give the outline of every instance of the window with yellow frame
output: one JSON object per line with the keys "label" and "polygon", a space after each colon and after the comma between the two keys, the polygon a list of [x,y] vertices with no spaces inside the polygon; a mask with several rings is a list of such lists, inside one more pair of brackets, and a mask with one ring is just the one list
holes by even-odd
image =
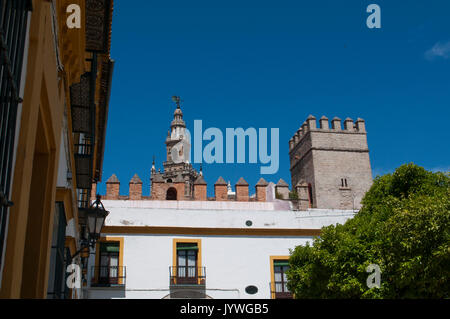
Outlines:
{"label": "window with yellow frame", "polygon": [[202,266],[201,255],[201,239],[173,239],[173,265],[170,272],[171,276],[171,285],[193,284],[204,285],[205,283],[205,270]]}
{"label": "window with yellow frame", "polygon": [[271,299],[292,299],[293,297],[292,293],[287,289],[287,277],[286,273],[289,268],[289,256],[271,256],[270,258],[271,276],[271,280],[270,284],[271,290]]}
{"label": "window with yellow frame", "polygon": [[96,258],[95,267],[92,276],[92,284],[95,286],[105,286],[124,285],[125,273],[125,267],[123,264],[124,241],[122,237],[106,237],[99,240],[96,245]]}

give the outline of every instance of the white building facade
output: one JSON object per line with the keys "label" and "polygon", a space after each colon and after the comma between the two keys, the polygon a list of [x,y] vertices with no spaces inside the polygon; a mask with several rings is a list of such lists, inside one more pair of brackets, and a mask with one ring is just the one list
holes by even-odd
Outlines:
{"label": "white building facade", "polygon": [[[325,116],[320,119],[318,128],[314,117],[310,116],[289,143],[290,147],[292,188],[281,178],[276,185],[261,178],[255,186],[255,192],[251,195],[248,184],[243,177],[238,180],[233,191],[230,183],[219,177],[214,186],[214,197],[207,197],[207,184],[203,177],[202,167],[199,172],[186,160],[174,161],[186,152],[182,142],[186,126],[180,106],[180,97],[173,97],[177,105],[165,142],[167,158],[163,164],[164,170],[156,169],[154,159],[151,171],[151,196],[142,196],[142,182],[136,174],[129,183],[129,196],[120,196],[120,182],[115,174],[106,182],[106,195],[102,203],[110,213],[106,220],[102,235],[89,261],[89,282],[86,288],[87,298],[201,298],[246,299],[293,298],[288,290],[286,273],[291,250],[312,241],[324,226],[343,224],[354,216],[360,206],[358,194],[365,194],[372,176],[363,169],[364,174],[355,171],[355,166],[370,167],[367,155],[362,160],[358,154],[368,153],[364,121],[359,119],[354,127],[352,119],[344,120],[345,132],[340,129],[340,119],[334,118],[331,129]],[[311,144],[318,137],[325,137],[327,143],[335,141],[338,136],[342,144],[331,147]],[[353,136],[360,136],[361,148],[356,151],[350,147]],[[353,165],[339,165],[344,159]],[[335,194],[334,201],[327,201],[330,194]]]}
{"label": "white building facade", "polygon": [[234,202],[204,201],[104,200],[104,204],[110,212],[106,220],[103,235],[89,261],[90,281],[86,290],[88,298],[144,298],[149,299],[180,298],[249,299],[291,298],[291,294],[287,291],[285,273],[290,251],[299,245],[304,245],[320,234],[321,227],[338,223],[342,224],[354,215],[356,211],[340,210],[314,209],[299,211],[292,210],[291,201],[274,200],[265,202]]}

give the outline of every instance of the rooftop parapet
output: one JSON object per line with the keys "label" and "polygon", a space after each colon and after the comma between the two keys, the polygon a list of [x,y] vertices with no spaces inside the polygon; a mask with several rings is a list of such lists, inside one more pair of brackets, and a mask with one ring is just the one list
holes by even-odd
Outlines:
{"label": "rooftop parapet", "polygon": [[313,115],[309,115],[309,116],[306,121],[308,129],[309,130],[315,130],[317,128],[316,119]]}
{"label": "rooftop parapet", "polygon": [[118,199],[120,190],[120,182],[119,180],[115,174],[113,174],[106,182],[106,189],[107,187],[106,195],[106,199]]}
{"label": "rooftop parapet", "polygon": [[333,130],[341,130],[341,119],[337,117],[334,117],[332,121],[332,125],[331,126]]}
{"label": "rooftop parapet", "polygon": [[359,118],[358,118],[355,124],[356,126],[356,130],[359,132],[366,132],[365,125],[365,121],[363,119]]}
{"label": "rooftop parapet", "polygon": [[295,139],[293,138],[297,135],[293,135],[295,136],[289,140],[289,150],[293,149],[293,148],[295,144]]}
{"label": "rooftop parapet", "polygon": [[138,200],[142,199],[142,181],[137,174],[135,174],[129,183],[129,199],[132,200]]}
{"label": "rooftop parapet", "polygon": [[[214,184],[214,189],[215,193],[214,197],[207,198],[207,183],[202,175],[198,175],[193,184],[193,194],[192,198],[183,198],[182,201],[212,201],[243,202],[269,202],[272,200],[267,196],[269,182],[261,177],[255,185],[255,193],[250,197],[248,182],[242,177],[235,183],[235,189],[234,196],[230,196],[228,188],[230,185],[221,176]],[[161,173],[154,173],[151,180],[152,188],[150,196],[144,196],[142,192],[142,187],[143,183],[140,177],[135,173],[129,182],[129,195],[120,195],[120,181],[114,173],[106,183],[107,189],[105,197],[106,200],[139,201],[144,201],[148,200],[157,201],[162,201],[166,200],[166,191],[170,188],[176,188],[176,185],[181,183],[182,179],[176,179],[172,182],[167,182],[161,177]],[[280,179],[276,185],[278,192],[283,194],[282,199],[288,199],[289,190],[289,186],[284,180]],[[178,193],[184,188],[183,184],[183,188],[177,188]],[[95,187],[92,193],[95,194]]]}
{"label": "rooftop parapet", "polygon": [[324,131],[333,132],[360,133],[366,133],[365,121],[359,117],[355,123],[351,118],[346,118],[342,127],[342,121],[339,117],[334,117],[331,121],[331,127],[329,120],[326,116],[322,116],[319,121],[319,128],[317,125],[316,117],[310,115],[307,119],[302,125],[300,129],[293,135],[289,142],[289,151],[293,150],[298,143],[306,136],[309,131]]}
{"label": "rooftop parapet", "polygon": [[239,201],[249,201],[249,185],[242,176],[235,185],[236,195],[236,200]]}
{"label": "rooftop parapet", "polygon": [[350,118],[346,118],[344,122],[344,129],[347,131],[353,132],[354,130],[354,123],[352,119]]}
{"label": "rooftop parapet", "polygon": [[329,128],[329,121],[327,117],[326,116],[322,116],[320,120],[319,121],[321,130],[322,129],[324,129],[328,130]]}

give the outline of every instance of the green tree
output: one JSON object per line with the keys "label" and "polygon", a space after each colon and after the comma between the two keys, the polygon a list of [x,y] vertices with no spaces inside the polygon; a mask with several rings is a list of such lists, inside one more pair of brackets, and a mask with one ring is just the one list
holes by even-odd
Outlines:
{"label": "green tree", "polygon": [[[362,200],[362,209],[343,225],[330,226],[322,228],[321,236],[314,239],[311,245],[299,246],[292,252],[288,274],[288,288],[295,294],[296,298],[449,298],[450,284],[450,175],[446,173],[433,173],[413,164],[407,164],[398,168],[394,173],[375,178],[373,185]],[[368,275],[365,268],[370,264],[378,264],[381,270],[381,287],[369,289],[366,283]]]}

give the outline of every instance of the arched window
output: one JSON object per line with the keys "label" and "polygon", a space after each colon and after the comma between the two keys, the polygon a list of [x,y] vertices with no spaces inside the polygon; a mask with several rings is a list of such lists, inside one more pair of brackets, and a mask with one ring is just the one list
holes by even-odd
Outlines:
{"label": "arched window", "polygon": [[166,195],[166,200],[177,200],[177,190],[174,188],[172,187],[168,189]]}

